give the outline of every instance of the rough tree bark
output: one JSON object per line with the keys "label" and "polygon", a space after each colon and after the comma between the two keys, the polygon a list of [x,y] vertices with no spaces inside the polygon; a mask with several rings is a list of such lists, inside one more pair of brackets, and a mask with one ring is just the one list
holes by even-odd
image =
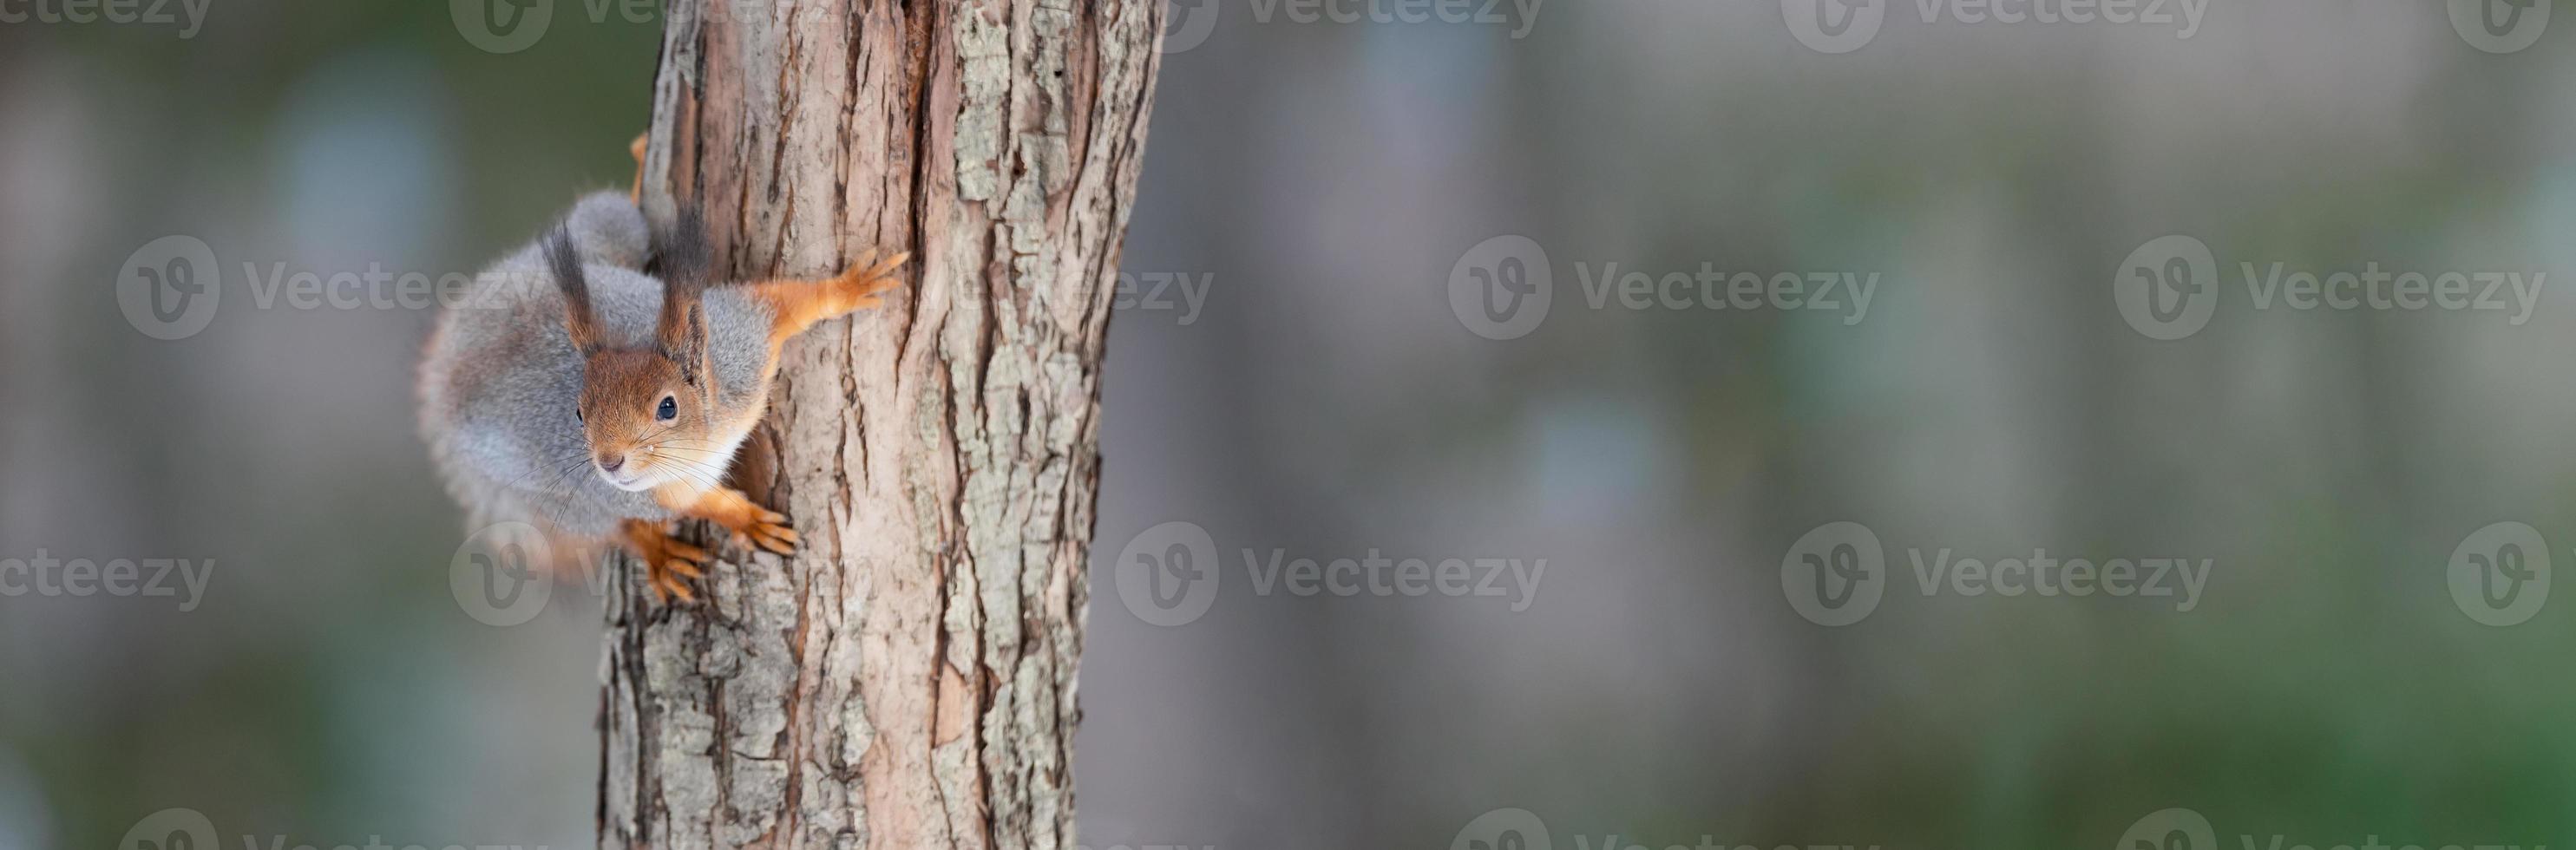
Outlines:
{"label": "rough tree bark", "polygon": [[643,183],[647,210],[667,222],[677,198],[703,204],[721,256],[739,279],[832,274],[872,246],[913,252],[909,286],[879,310],[825,325],[790,344],[759,454],[748,462],[753,495],[794,517],[804,548],[790,560],[732,550],[703,583],[700,606],[658,606],[632,577],[609,602],[598,817],[601,847],[1032,848],[1072,844],[1071,745],[1098,459],[1098,382],[1111,290],[1146,133],[1163,0],[670,0]]}

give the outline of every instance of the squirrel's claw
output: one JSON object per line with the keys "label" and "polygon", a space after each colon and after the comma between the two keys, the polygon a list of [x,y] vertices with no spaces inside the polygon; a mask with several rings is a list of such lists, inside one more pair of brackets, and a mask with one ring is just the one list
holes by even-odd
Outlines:
{"label": "squirrel's claw", "polygon": [[746,547],[755,547],[781,555],[793,555],[801,539],[794,530],[788,518],[782,514],[760,508],[753,516],[753,520],[744,527],[736,530],[733,536],[735,542]]}
{"label": "squirrel's claw", "polygon": [[710,562],[710,556],[704,550],[674,541],[667,557],[662,562],[667,572],[691,579],[703,578],[704,574],[704,565]]}
{"label": "squirrel's claw", "polygon": [[878,252],[871,249],[850,266],[833,284],[844,292],[848,302],[846,308],[838,312],[882,307],[883,303],[882,293],[901,286],[901,281],[891,275],[911,257],[908,251],[880,259]]}
{"label": "squirrel's claw", "polygon": [[673,538],[665,526],[638,521],[626,527],[626,537],[637,559],[646,566],[648,586],[654,591],[658,602],[668,603],[675,598],[682,602],[695,602],[695,597],[688,580],[702,577],[712,557],[706,550]]}
{"label": "squirrel's claw", "polygon": [[688,580],[704,577],[704,565],[710,560],[707,552],[694,546],[670,540],[660,558],[647,561],[649,583],[655,591],[658,600],[666,603],[675,598],[684,603],[696,601]]}
{"label": "squirrel's claw", "polygon": [[682,603],[693,603],[695,598],[686,581],[678,577],[675,566],[682,562],[671,561],[651,566],[649,582],[658,602],[668,604],[675,598]]}
{"label": "squirrel's claw", "polygon": [[793,529],[788,517],[781,513],[761,507],[737,490],[722,487],[704,492],[687,511],[687,515],[711,520],[729,531],[731,542],[746,549],[763,550],[782,555],[793,555],[800,539]]}

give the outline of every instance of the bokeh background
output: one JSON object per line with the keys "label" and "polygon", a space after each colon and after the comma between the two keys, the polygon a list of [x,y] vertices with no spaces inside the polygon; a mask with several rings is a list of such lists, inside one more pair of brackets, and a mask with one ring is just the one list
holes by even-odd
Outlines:
{"label": "bokeh background", "polygon": [[[2450,589],[2456,548],[2490,523],[2520,522],[2576,559],[2576,307],[2556,276],[2576,263],[2576,20],[2511,53],[2489,53],[2427,0],[2294,0],[2212,4],[2200,25],[1923,22],[1913,0],[1888,0],[1875,38],[1847,54],[1811,49],[1772,0],[1555,0],[1497,23],[1301,22],[1264,0],[1196,0],[1177,9],[1162,80],[1124,268],[1206,282],[1201,307],[1125,305],[1111,325],[1103,481],[1076,768],[1083,844],[1240,848],[1449,847],[1489,811],[1526,809],[1555,848],[1683,844],[2102,848],[2170,806],[2205,815],[2223,844],[2576,844],[2576,598],[2487,626]],[[522,626],[479,622],[449,588],[461,527],[414,435],[409,377],[428,311],[262,307],[244,272],[467,271],[531,235],[577,193],[627,180],[626,142],[645,122],[659,25],[565,1],[533,48],[494,55],[461,36],[444,3],[213,2],[195,24],[0,22],[0,557],[214,559],[203,599],[0,596],[0,848],[109,847],[154,811],[196,809],[234,843],[590,846],[599,648],[597,601],[575,588]],[[2181,558],[2212,563],[2199,600],[1925,595],[1909,560],[1911,556]],[[2238,266],[2357,271],[2549,272],[2532,311],[2259,308]],[[1592,307],[1582,282],[1612,263],[1625,270],[1877,273],[1869,312]],[[1548,564],[1529,600],[1261,592],[1243,561],[1284,558],[1516,558]],[[200,238],[221,258],[221,309],[201,333],[171,342],[144,335],[121,314],[115,283],[137,249],[171,234]],[[2114,281],[2140,245],[2176,233],[2204,240],[2222,272],[2215,315],[2188,338],[2151,340],[2114,304]],[[1174,521],[1205,529],[1222,557],[1215,602],[1184,625],[1148,624],[1115,587],[1112,564],[1141,532]],[[1783,565],[1811,529],[1860,522],[1885,546],[1880,605],[1840,628],[1800,616]],[[1486,339],[1449,299],[1476,245],[1514,234],[1544,248],[1553,306],[1525,337]]]}

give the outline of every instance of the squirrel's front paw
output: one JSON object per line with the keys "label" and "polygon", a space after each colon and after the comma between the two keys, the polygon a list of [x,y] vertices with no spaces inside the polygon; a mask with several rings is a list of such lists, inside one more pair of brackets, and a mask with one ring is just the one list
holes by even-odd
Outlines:
{"label": "squirrel's front paw", "polygon": [[708,519],[727,529],[736,544],[760,549],[783,555],[793,554],[800,540],[786,515],[762,507],[740,492],[730,488],[720,487],[699,493],[684,515]]}
{"label": "squirrel's front paw", "polygon": [[792,555],[801,540],[786,515],[755,506],[746,511],[738,524],[729,524],[733,540],[737,545],[752,546],[782,555]]}
{"label": "squirrel's front paw", "polygon": [[877,250],[871,249],[832,283],[841,302],[833,312],[838,313],[881,307],[884,301],[881,293],[901,286],[901,281],[892,274],[909,259],[910,253],[898,253],[880,260]]}
{"label": "squirrel's front paw", "polygon": [[679,541],[671,536],[664,524],[631,520],[625,527],[624,537],[636,557],[646,565],[648,583],[660,601],[667,602],[674,598],[684,602],[694,602],[694,594],[687,580],[703,577],[705,568],[711,561],[711,555],[702,548]]}

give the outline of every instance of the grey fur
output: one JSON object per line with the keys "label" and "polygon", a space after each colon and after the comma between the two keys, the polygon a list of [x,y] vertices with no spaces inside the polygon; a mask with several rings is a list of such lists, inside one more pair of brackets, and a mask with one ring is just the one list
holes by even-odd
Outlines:
{"label": "grey fur", "polygon": [[[542,239],[514,251],[477,279],[472,295],[444,308],[430,340],[421,371],[421,426],[448,490],[467,509],[472,529],[513,520],[580,537],[606,538],[622,518],[665,519],[673,516],[648,494],[621,490],[601,480],[590,463],[588,444],[575,412],[584,366],[564,326],[564,301],[548,268]],[[563,222],[579,255],[604,344],[618,348],[651,344],[662,299],[662,283],[640,271],[653,252],[643,215],[623,194],[603,192],[580,199]],[[716,286],[703,293],[709,348],[720,410],[737,411],[754,402],[768,364],[769,309],[740,288]]]}

